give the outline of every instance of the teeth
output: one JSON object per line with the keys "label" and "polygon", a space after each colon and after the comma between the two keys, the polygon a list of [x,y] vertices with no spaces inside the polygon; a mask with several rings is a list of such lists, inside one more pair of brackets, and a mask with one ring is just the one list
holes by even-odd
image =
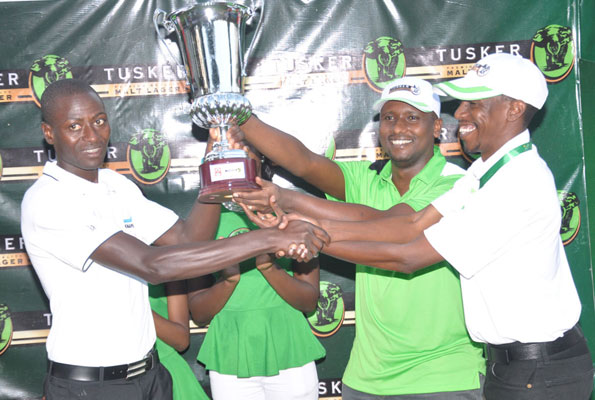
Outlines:
{"label": "teeth", "polygon": [[475,130],[475,126],[473,125],[465,125],[459,127],[459,132],[461,135],[465,135]]}
{"label": "teeth", "polygon": [[391,142],[395,145],[402,145],[407,144],[412,142],[412,140],[408,139],[396,139],[398,140],[394,140]]}

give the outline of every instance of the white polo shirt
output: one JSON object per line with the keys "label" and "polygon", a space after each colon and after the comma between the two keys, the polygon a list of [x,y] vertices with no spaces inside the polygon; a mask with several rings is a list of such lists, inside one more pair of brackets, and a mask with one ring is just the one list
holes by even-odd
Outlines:
{"label": "white polo shirt", "polygon": [[530,140],[529,132],[525,131],[508,142],[485,162],[479,159],[472,164],[463,178],[448,192],[432,203],[444,217],[424,232],[428,241],[460,274],[466,324],[471,336],[475,341],[499,344],[514,342],[542,342],[554,340],[577,323],[582,309],[560,236],[561,212],[554,180],[551,172],[535,148],[520,154],[500,168],[480,190],[479,178],[507,152]]}
{"label": "white polo shirt", "polygon": [[46,345],[49,359],[61,363],[88,366],[108,366],[130,363],[142,359],[154,344],[156,335],[145,281],[105,267],[88,258],[102,243],[119,231],[132,235],[147,244],[151,244],[171,227],[179,219],[175,213],[145,198],[137,186],[126,178],[108,169],[99,169],[98,183],[92,183],[62,169],[52,162],[47,162],[43,174],[25,194],[22,204],[21,230],[28,254],[49,300],[52,314],[52,324]]}

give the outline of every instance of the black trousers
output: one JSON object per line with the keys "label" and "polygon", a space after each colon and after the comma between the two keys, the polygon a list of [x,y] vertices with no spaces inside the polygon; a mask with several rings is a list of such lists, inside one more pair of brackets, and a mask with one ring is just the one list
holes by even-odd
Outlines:
{"label": "black trousers", "polygon": [[484,393],[486,400],[589,400],[593,389],[593,366],[591,356],[584,338],[571,347],[544,359],[534,360],[511,361],[507,363],[488,361],[487,366]]}
{"label": "black trousers", "polygon": [[160,363],[153,368],[142,375],[128,380],[124,379],[90,382],[84,382],[59,378],[47,375],[44,385],[45,400],[69,400],[73,399],[98,400],[172,400],[172,383],[171,376],[164,366]]}

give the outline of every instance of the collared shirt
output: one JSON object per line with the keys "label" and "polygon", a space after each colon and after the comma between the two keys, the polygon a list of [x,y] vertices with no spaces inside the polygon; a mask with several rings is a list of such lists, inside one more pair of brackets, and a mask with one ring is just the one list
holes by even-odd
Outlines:
{"label": "collared shirt", "polygon": [[[478,389],[479,385],[479,372],[485,372],[485,363],[481,350],[472,343],[466,331],[458,275],[445,261],[425,271],[411,276],[362,265],[356,267],[355,291],[356,336],[343,380],[350,388],[377,395],[393,395]],[[345,179],[346,202],[363,204],[380,209],[387,209],[399,203],[405,203],[417,210],[424,208],[433,200],[451,188],[453,184],[465,171],[447,162],[436,146],[433,156],[419,173],[411,180],[408,191],[401,196],[391,178],[392,167],[390,160],[379,173],[369,168],[370,161],[338,162]]]}
{"label": "collared shirt", "polygon": [[52,162],[47,162],[43,174],[26,193],[22,203],[21,229],[28,254],[49,300],[52,314],[52,325],[46,344],[49,359],[61,363],[88,366],[106,366],[124,364],[140,360],[155,343],[155,330],[150,307],[146,282],[139,279],[103,266],[89,257],[104,242],[121,230],[148,244],[152,243],[171,227],[178,219],[175,213],[145,198],[137,187],[126,178],[108,169],[99,170],[98,183],[92,183],[62,169]]}
{"label": "collared shirt", "polygon": [[494,344],[515,342],[541,342],[555,340],[579,320],[581,307],[560,236],[561,213],[554,180],[550,170],[538,154],[536,147],[515,157],[499,169],[483,187],[479,189],[479,180],[505,153],[530,140],[529,132],[525,131],[513,138],[487,160],[477,159],[452,191],[445,194],[433,204],[443,215],[441,221],[425,231],[426,238],[435,249],[460,272],[467,328],[474,340]]}

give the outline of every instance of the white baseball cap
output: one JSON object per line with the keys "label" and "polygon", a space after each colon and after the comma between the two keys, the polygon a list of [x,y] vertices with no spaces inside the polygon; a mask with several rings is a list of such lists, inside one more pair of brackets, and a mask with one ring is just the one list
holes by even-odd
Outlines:
{"label": "white baseball cap", "polygon": [[487,56],[478,61],[467,73],[463,78],[442,82],[434,85],[435,91],[442,96],[449,96],[461,100],[478,100],[503,95],[522,101],[535,107],[541,109],[547,98],[548,92],[546,80],[537,66],[529,60],[525,58],[506,53],[495,53]]}
{"label": "white baseball cap", "polygon": [[431,84],[423,79],[412,77],[403,77],[392,82],[383,90],[381,98],[374,103],[373,108],[374,112],[378,113],[387,101],[399,101],[404,102],[418,109],[423,112],[433,112],[440,118],[440,98],[434,91]]}

